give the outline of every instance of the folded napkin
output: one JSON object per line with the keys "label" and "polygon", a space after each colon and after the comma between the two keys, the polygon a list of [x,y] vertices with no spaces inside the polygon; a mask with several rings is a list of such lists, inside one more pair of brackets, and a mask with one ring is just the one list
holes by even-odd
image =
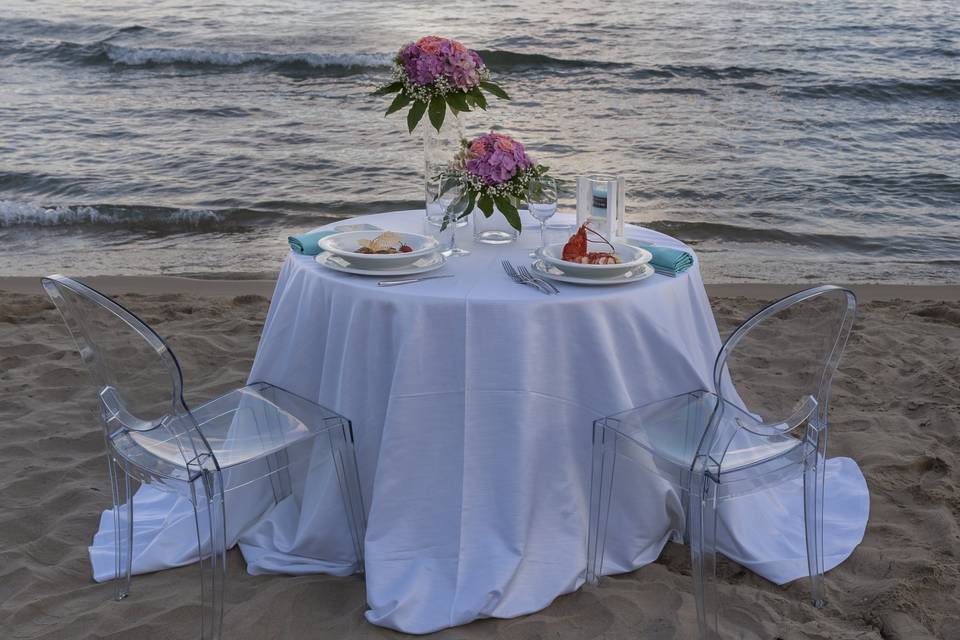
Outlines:
{"label": "folded napkin", "polygon": [[672,272],[676,274],[682,273],[688,269],[693,265],[693,259],[690,253],[680,249],[654,245],[649,243],[638,240],[630,240],[629,243],[643,248],[649,251],[652,255],[651,263],[655,269]]}
{"label": "folded napkin", "polygon": [[323,238],[338,232],[337,230],[326,229],[328,230],[318,230],[306,233],[288,236],[288,242],[292,250],[296,253],[304,255],[316,255],[322,252],[318,244],[319,240]]}

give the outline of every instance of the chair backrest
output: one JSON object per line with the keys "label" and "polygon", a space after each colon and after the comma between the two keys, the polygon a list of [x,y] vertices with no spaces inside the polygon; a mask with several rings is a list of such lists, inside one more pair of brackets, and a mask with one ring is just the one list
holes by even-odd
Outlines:
{"label": "chair backrest", "polygon": [[[744,322],[725,342],[715,362],[714,383],[718,394],[726,401],[747,411],[755,420],[736,420],[738,427],[757,435],[780,438],[802,425],[819,430],[826,428],[831,383],[852,327],[856,308],[856,298],[852,291],[832,285],[824,285],[798,292],[768,306]],[[711,427],[701,443],[699,453],[710,456],[721,467],[728,447],[735,434],[729,430],[723,434]]]}
{"label": "chair backrest", "polygon": [[82,283],[60,275],[52,275],[43,279],[43,287],[59,311],[75,342],[94,383],[99,401],[106,436],[112,440],[120,431],[150,432],[151,438],[175,442],[183,456],[185,466],[203,468],[216,463],[209,446],[201,433],[183,398],[183,379],[178,361],[168,346],[148,325],[122,306]]}

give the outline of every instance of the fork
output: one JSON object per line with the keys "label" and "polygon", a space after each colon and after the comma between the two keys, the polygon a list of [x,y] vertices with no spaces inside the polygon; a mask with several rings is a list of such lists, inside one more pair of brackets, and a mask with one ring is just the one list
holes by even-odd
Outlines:
{"label": "fork", "polygon": [[543,287],[533,280],[531,279],[525,278],[519,274],[510,262],[506,260],[501,260],[501,265],[506,273],[514,282],[534,287],[543,294],[551,295],[552,291]]}
{"label": "fork", "polygon": [[521,276],[543,285],[550,289],[555,294],[559,294],[560,292],[558,288],[551,282],[543,278],[533,275],[525,266],[521,265],[518,268]]}

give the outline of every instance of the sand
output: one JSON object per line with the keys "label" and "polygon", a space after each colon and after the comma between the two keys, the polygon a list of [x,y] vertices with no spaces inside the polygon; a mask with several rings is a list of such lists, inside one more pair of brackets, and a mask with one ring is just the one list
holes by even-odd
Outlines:
{"label": "sand", "polygon": [[[827,574],[828,606],[819,612],[808,605],[804,580],[780,588],[728,562],[721,563],[723,614],[741,637],[844,639],[960,639],[960,323],[960,287],[893,287],[860,288],[864,302],[834,388],[830,455],[850,455],[862,466],[871,490],[871,515],[864,541],[844,564]],[[111,601],[112,586],[91,581],[86,549],[109,497],[102,437],[80,362],[54,309],[39,291],[37,279],[0,279],[0,638],[113,638],[166,639],[195,637],[198,613],[195,566],[135,578],[131,597],[120,603]],[[179,278],[102,278],[89,281],[116,296],[167,337],[184,364],[189,400],[199,401],[243,383],[254,354],[274,284],[268,280],[199,281]],[[542,612],[512,620],[487,620],[432,635],[440,640],[694,638],[693,600],[687,548],[671,544],[657,563],[562,597]],[[240,555],[233,551],[225,635],[229,638],[332,638],[352,640],[406,637],[365,623],[364,584],[360,578],[246,576]],[[718,322],[724,333],[791,286],[722,285],[709,288]]]}

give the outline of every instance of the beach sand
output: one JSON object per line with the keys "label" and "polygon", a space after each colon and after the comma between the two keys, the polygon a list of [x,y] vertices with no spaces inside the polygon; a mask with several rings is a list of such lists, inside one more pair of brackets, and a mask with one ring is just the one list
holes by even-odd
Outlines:
{"label": "beach sand", "polygon": [[[871,491],[871,515],[864,541],[847,561],[827,575],[828,607],[817,611],[807,603],[808,585],[802,580],[780,588],[728,562],[721,562],[723,615],[744,637],[842,639],[960,639],[960,346],[960,287],[876,287],[859,288],[863,304],[834,386],[830,456],[852,456],[863,468]],[[196,637],[199,608],[195,566],[135,577],[131,596],[121,603],[111,601],[112,585],[92,582],[86,548],[110,499],[101,431],[81,364],[58,316],[34,279],[0,278],[0,638],[99,638],[171,639]],[[117,297],[166,337],[184,365],[189,401],[198,402],[243,383],[252,362],[273,287],[272,281],[159,278],[98,278],[88,282]],[[687,548],[671,544],[655,564],[560,598],[543,611],[517,619],[483,621],[431,635],[442,640],[695,638],[694,609]],[[366,624],[364,588],[361,578],[247,576],[239,553],[232,551],[224,637],[238,639],[287,638],[381,639],[405,636]],[[760,307],[794,287],[759,285],[711,286],[715,315],[724,334]]]}

